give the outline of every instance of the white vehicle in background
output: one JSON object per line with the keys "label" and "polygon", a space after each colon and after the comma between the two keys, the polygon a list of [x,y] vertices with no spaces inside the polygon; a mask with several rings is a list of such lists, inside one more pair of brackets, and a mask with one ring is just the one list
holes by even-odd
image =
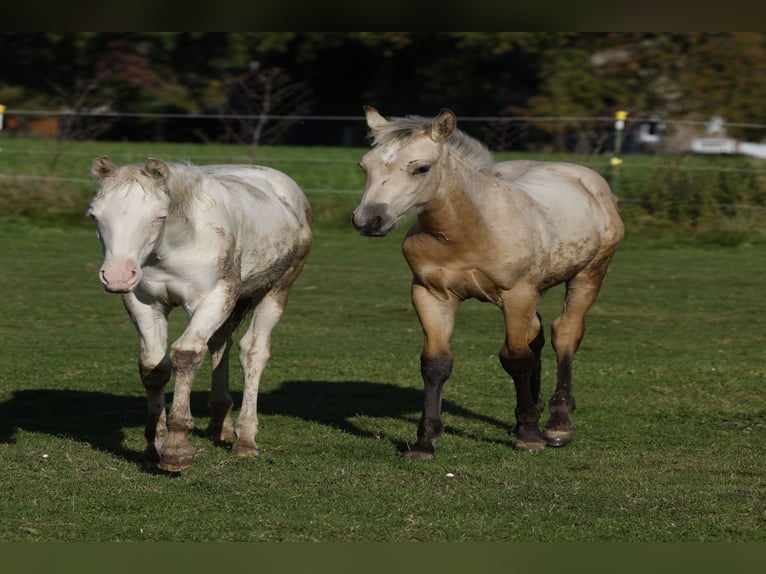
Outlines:
{"label": "white vehicle in background", "polygon": [[[705,137],[694,137],[691,141],[688,151],[695,154],[710,155],[731,155],[738,154],[762,159],[766,159],[766,143],[744,142],[727,136],[725,119],[719,116],[713,116],[707,126]],[[654,116],[639,126],[638,141],[645,145],[655,145],[660,143],[663,139],[666,127],[664,122],[659,118]]]}

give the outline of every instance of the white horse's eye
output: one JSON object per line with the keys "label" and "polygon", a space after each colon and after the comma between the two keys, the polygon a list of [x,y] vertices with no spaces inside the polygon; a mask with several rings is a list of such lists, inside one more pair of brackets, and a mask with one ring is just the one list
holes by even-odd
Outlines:
{"label": "white horse's eye", "polygon": [[422,165],[413,170],[413,175],[419,175],[427,173],[430,170],[431,166],[429,165]]}

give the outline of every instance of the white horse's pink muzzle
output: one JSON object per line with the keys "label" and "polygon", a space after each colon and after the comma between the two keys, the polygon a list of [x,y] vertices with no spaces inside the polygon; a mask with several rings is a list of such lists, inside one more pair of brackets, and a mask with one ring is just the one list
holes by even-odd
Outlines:
{"label": "white horse's pink muzzle", "polygon": [[107,292],[118,293],[123,293],[131,291],[138,283],[141,277],[141,271],[136,261],[130,258],[114,258],[106,260],[100,270],[99,277]]}

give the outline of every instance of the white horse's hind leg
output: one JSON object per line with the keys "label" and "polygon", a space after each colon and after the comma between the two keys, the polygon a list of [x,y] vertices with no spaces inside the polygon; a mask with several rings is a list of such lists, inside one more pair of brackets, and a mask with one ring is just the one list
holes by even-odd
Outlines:
{"label": "white horse's hind leg", "polygon": [[267,294],[255,308],[254,315],[250,325],[239,344],[239,357],[244,373],[244,387],[241,411],[235,425],[236,440],[231,451],[241,456],[258,457],[259,451],[255,439],[259,429],[257,410],[258,395],[261,376],[271,356],[271,332],[280,320],[287,302],[287,291],[272,291]]}
{"label": "white horse's hind leg", "polygon": [[212,384],[208,402],[211,412],[211,418],[207,433],[208,437],[215,442],[228,442],[234,439],[233,425],[231,415],[233,402],[229,387],[229,353],[232,342],[231,335],[224,337],[214,337],[208,345],[211,357],[212,375]]}

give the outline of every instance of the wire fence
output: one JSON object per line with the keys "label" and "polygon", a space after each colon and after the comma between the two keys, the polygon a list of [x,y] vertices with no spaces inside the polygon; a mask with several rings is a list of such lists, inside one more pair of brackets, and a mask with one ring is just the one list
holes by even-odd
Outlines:
{"label": "wire fence", "polygon": [[[682,172],[703,181],[726,177],[737,182],[722,181],[722,187],[744,186],[766,181],[766,160],[731,156],[729,161],[697,156],[697,161],[687,161],[689,150],[682,146],[670,149],[663,141],[677,137],[679,132],[705,137],[710,135],[711,122],[683,120],[662,120],[661,132],[650,134],[649,142],[640,140],[649,126],[657,127],[658,119],[653,117],[635,117],[626,119],[626,136],[615,150],[615,118],[604,116],[532,117],[474,116],[457,119],[462,127],[483,141],[492,140],[477,134],[494,134],[495,141],[525,143],[503,153],[502,146],[488,144],[502,160],[516,151],[531,152],[544,159],[550,154],[575,154],[572,161],[583,163],[612,178],[613,187],[620,187],[622,201],[628,203],[645,201],[633,180],[652,181],[668,186],[675,184],[661,172]],[[187,114],[35,111],[6,109],[6,118],[17,118],[16,123],[6,121],[6,129],[0,132],[0,185],[19,184],[65,185],[92,189],[93,181],[87,174],[87,169],[69,170],[64,167],[72,163],[89,164],[100,141],[68,139],[61,134],[62,125],[67,119],[106,118],[154,123],[169,120],[188,121],[192,119],[210,122],[258,120],[300,122],[309,130],[313,129],[325,135],[313,140],[315,144],[302,146],[299,154],[289,151],[290,145],[269,147],[268,157],[258,154],[258,158],[289,173],[295,169],[307,172],[319,166],[356,170],[355,165],[361,157],[357,149],[349,149],[349,154],[329,154],[327,147],[367,147],[365,118],[361,115],[314,116]],[[246,145],[219,147],[214,145],[190,146],[195,150],[185,159],[193,163],[251,163],[253,158],[247,151],[253,142]],[[339,183],[303,185],[307,194],[360,195],[359,181],[346,178]],[[716,137],[725,137],[736,128],[766,135],[766,124],[719,122]],[[743,202],[733,199],[719,202],[719,206],[737,210],[745,209],[764,210],[760,202]],[[59,123],[42,127],[56,130],[51,133],[32,133],[33,121],[56,118]],[[349,126],[362,135],[360,139],[345,140],[348,146],[339,145],[337,135]],[[686,206],[696,201],[695,196],[678,194],[665,201]],[[161,131],[154,130],[150,143],[169,143]],[[27,145],[31,138],[51,143],[43,146]],[[136,150],[135,157],[126,157],[126,163],[145,159]],[[616,168],[611,161],[619,154],[626,159]],[[336,127],[323,131],[317,127],[323,125]],[[88,146],[77,145],[77,141],[90,141]],[[548,125],[547,129],[537,132],[539,125]],[[509,136],[508,126],[514,126],[514,131]],[[740,183],[744,176],[750,183]],[[143,149],[138,143],[134,149]]]}
{"label": "wire fence", "polygon": [[[297,115],[210,113],[139,113],[104,110],[26,110],[9,108],[5,110],[6,135],[45,136],[76,140],[82,139],[257,144],[282,144],[344,146],[364,145],[366,133],[365,117],[361,115]],[[615,146],[615,116],[459,116],[459,124],[494,150],[507,151],[605,153]],[[690,150],[692,138],[708,135],[721,138],[728,132],[742,141],[760,142],[766,140],[766,124],[753,122],[730,122],[718,117],[702,120],[663,118],[650,115],[629,117],[624,120],[625,136],[620,142],[621,151],[626,153],[647,152],[681,152]]]}

